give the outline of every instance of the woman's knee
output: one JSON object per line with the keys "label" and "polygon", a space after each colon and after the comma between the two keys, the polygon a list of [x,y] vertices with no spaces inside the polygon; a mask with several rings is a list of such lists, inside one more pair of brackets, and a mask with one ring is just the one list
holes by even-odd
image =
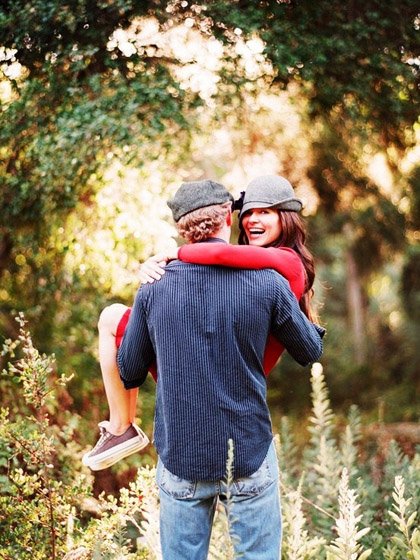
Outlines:
{"label": "woman's knee", "polygon": [[126,305],[119,303],[114,303],[104,308],[100,314],[98,322],[98,331],[106,331],[115,334],[117,326],[121,319],[124,314],[128,308]]}

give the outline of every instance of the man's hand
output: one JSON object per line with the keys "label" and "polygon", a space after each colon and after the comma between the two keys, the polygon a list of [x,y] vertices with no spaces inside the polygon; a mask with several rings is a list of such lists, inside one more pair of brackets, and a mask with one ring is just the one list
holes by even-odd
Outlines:
{"label": "man's hand", "polygon": [[173,260],[177,258],[178,249],[174,249],[176,250],[166,253],[159,253],[147,259],[144,263],[140,265],[138,276],[141,284],[152,283],[157,280],[161,278],[165,272],[164,268],[169,260]]}

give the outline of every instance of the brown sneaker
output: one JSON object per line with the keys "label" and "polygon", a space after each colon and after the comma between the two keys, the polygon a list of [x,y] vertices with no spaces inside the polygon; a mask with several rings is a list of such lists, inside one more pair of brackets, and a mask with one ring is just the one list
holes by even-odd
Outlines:
{"label": "brown sneaker", "polygon": [[84,465],[95,471],[105,469],[124,458],[143,449],[149,444],[149,440],[145,433],[135,424],[131,424],[127,430],[122,434],[117,436],[107,431],[108,421],[104,421],[99,424],[100,432],[100,437],[94,448],[89,452],[84,454],[82,460]]}

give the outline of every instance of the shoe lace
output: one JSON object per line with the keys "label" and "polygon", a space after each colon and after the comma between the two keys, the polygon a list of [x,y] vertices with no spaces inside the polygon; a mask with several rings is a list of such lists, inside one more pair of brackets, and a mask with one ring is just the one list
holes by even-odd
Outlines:
{"label": "shoe lace", "polygon": [[97,443],[94,448],[95,449],[99,448],[111,435],[104,427],[100,427],[100,437]]}

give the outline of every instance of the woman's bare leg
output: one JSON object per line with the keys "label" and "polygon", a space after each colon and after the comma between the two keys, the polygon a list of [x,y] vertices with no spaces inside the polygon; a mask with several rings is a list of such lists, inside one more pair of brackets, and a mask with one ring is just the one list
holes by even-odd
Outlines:
{"label": "woman's bare leg", "polygon": [[110,413],[109,425],[107,429],[111,434],[118,435],[123,434],[134,421],[136,414],[136,408],[138,392],[137,388],[126,390],[120,378],[116,362],[117,350],[115,338],[118,324],[127,309],[125,305],[116,303],[106,307],[101,313],[98,324],[99,336],[99,360]]}

